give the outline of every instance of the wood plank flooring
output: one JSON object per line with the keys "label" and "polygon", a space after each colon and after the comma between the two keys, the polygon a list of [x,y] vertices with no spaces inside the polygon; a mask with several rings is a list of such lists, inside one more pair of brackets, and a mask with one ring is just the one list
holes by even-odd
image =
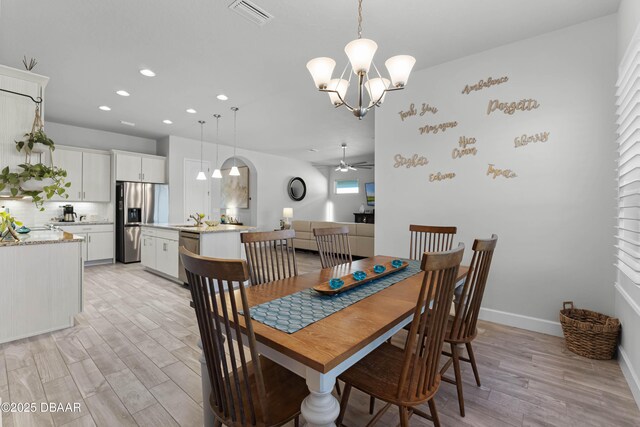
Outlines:
{"label": "wood plank flooring", "polygon": [[[76,327],[0,345],[0,398],[6,401],[42,403],[80,403],[78,412],[2,413],[3,427],[34,426],[201,426],[203,398],[201,394],[197,322],[189,305],[190,297],[187,289],[144,271],[139,264],[86,267],[85,274],[85,311],[76,317]],[[435,399],[443,426],[640,426],[640,414],[616,361],[593,361],[574,355],[566,350],[562,339],[481,321],[479,335],[474,344],[483,386],[476,387],[470,367],[463,363],[466,417],[460,417],[454,385],[443,384]],[[368,420],[368,397],[354,390],[345,420],[348,427],[365,425]],[[320,268],[317,255],[299,251],[298,260],[300,272]],[[397,410],[391,409],[380,421],[380,426],[396,426],[398,422]],[[432,423],[414,416],[410,425],[428,426]]]}

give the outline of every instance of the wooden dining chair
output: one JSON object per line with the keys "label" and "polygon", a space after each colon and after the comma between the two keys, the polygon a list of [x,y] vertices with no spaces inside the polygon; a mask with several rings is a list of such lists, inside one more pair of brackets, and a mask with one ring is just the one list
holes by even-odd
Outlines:
{"label": "wooden dining chair", "polygon": [[246,255],[250,270],[251,284],[254,285],[265,283],[298,275],[295,251],[293,240],[295,237],[295,231],[290,229],[284,230],[261,232],[255,232],[241,233],[241,241],[244,246]]}
{"label": "wooden dining chair", "polygon": [[[270,360],[258,355],[249,307],[243,283],[249,279],[249,271],[245,260],[216,259],[199,256],[181,247],[180,254],[189,282],[211,385],[211,395],[207,396],[215,418],[215,426],[245,427],[250,426],[262,427],[280,426],[294,419],[297,427],[301,402],[309,393],[304,379]],[[247,360],[241,339],[232,340],[232,334],[239,338],[243,334],[239,319],[244,321],[251,360]],[[235,283],[238,291],[233,291]]]}
{"label": "wooden dining chair", "polygon": [[341,227],[314,228],[313,233],[318,247],[322,268],[329,268],[341,264],[351,263],[352,259],[351,250],[348,237],[349,231],[348,226],[339,226]]}
{"label": "wooden dining chair", "polygon": [[[455,308],[455,315],[451,316],[448,323],[448,328],[445,340],[450,346],[450,352],[443,351],[443,355],[450,357],[441,369],[442,380],[456,385],[459,407],[461,416],[465,417],[463,390],[463,384],[461,376],[460,361],[464,361],[471,364],[477,385],[481,385],[478,371],[471,343],[477,334],[477,323],[478,317],[495,247],[499,236],[493,234],[490,239],[475,239],[473,246],[473,255],[470,265],[469,275],[464,284]],[[463,344],[467,347],[468,358],[462,357],[458,345]],[[448,378],[444,374],[453,364],[455,379]]]}
{"label": "wooden dining chair", "polygon": [[[440,373],[438,367],[444,340],[449,312],[459,267],[464,251],[463,244],[451,251],[424,254],[420,268],[425,271],[413,314],[413,319],[405,348],[401,349],[385,342],[338,377],[346,383],[342,396],[340,413],[335,425],[341,425],[347,406],[352,386],[387,403],[375,416],[368,425],[375,423],[393,405],[397,405],[399,409],[401,427],[408,426],[410,416],[415,414],[433,421],[435,425],[440,426],[434,398],[440,384]],[[415,407],[428,401],[431,414],[427,414]],[[430,314],[423,316],[423,311]]]}
{"label": "wooden dining chair", "polygon": [[416,260],[420,260],[424,252],[438,252],[447,251],[451,249],[453,245],[453,240],[457,231],[457,227],[449,226],[432,226],[416,225],[412,224],[409,228],[410,232],[410,259]]}

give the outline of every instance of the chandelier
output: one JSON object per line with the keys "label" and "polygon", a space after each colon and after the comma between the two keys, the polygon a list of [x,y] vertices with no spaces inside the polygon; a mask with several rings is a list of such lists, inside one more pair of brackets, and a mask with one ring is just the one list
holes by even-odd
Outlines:
{"label": "chandelier", "polygon": [[[415,58],[409,55],[398,55],[390,58],[384,63],[391,79],[383,78],[373,61],[373,57],[377,49],[377,44],[372,40],[362,38],[362,0],[358,0],[358,38],[348,43],[344,49],[353,70],[353,75],[357,76],[357,105],[350,105],[346,100],[346,95],[351,82],[352,74],[348,72],[348,79],[344,79],[349,63],[344,69],[339,78],[331,78],[336,62],[332,58],[324,57],[314,58],[307,63],[307,67],[319,91],[328,93],[332,104],[336,107],[344,106],[361,120],[369,110],[382,104],[387,92],[404,89],[411,71],[415,63]],[[363,100],[365,88],[369,96],[369,103],[365,105]],[[376,76],[369,77],[369,70],[373,64]]]}

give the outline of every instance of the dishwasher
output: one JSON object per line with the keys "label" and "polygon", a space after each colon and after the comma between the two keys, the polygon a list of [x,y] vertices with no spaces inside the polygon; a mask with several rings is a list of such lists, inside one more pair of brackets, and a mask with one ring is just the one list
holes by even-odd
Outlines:
{"label": "dishwasher", "polygon": [[[179,238],[179,247],[183,247],[187,250],[191,252],[200,255],[200,234],[196,232],[184,231],[180,231]],[[181,257],[179,257],[179,279],[186,285],[188,285],[188,281],[187,277]]]}

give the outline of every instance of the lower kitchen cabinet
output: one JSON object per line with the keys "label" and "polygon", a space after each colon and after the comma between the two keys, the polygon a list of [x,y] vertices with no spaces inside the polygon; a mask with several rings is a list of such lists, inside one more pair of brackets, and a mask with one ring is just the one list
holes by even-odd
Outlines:
{"label": "lower kitchen cabinet", "polygon": [[83,260],[86,262],[113,262],[114,256],[114,241],[115,237],[113,228],[113,224],[84,225],[79,223],[62,225],[60,228],[66,232],[78,235],[84,238],[83,247]]}
{"label": "lower kitchen cabinet", "polygon": [[151,228],[143,227],[141,235],[141,262],[144,267],[154,272],[158,272],[173,279],[178,280],[178,262],[179,256],[178,243],[179,235],[177,231],[169,230],[162,230]]}

